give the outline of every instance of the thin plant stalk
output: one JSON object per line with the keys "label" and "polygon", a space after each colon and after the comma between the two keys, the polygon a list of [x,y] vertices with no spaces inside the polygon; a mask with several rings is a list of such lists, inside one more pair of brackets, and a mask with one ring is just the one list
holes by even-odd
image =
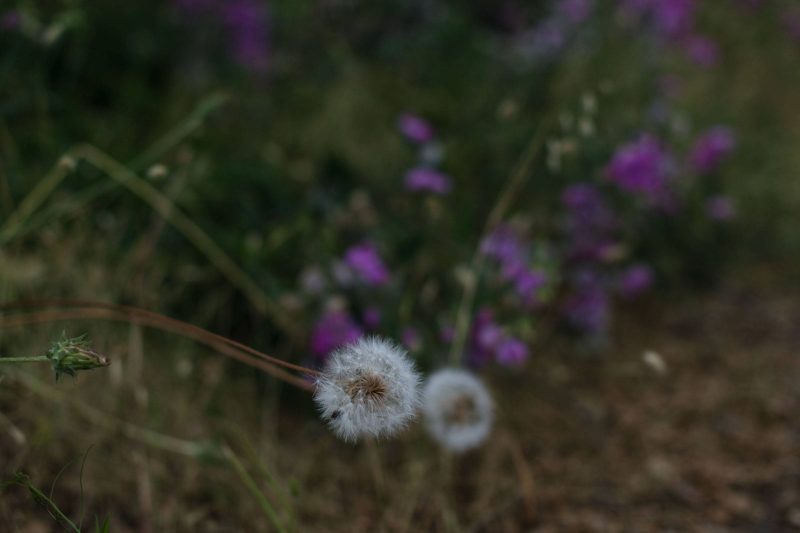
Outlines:
{"label": "thin plant stalk", "polygon": [[0,306],[1,311],[19,308],[85,308],[106,310],[124,314],[133,317],[140,317],[148,319],[154,322],[161,322],[172,327],[191,333],[194,338],[206,338],[212,341],[223,343],[280,366],[309,375],[320,375],[318,371],[294,364],[264,353],[244,344],[186,322],[151,311],[133,306],[103,302],[67,299],[55,299],[51,300],[34,300],[14,302]]}
{"label": "thin plant stalk", "polygon": [[258,486],[256,482],[246,469],[236,454],[228,445],[223,448],[223,454],[230,463],[242,482],[255,499],[261,509],[278,532],[285,532],[286,530],[279,519],[277,513],[273,507]]}
{"label": "thin plant stalk", "polygon": [[[175,326],[143,317],[132,317],[126,314],[102,309],[76,309],[78,310],[39,312],[0,318],[0,328],[7,327],[17,327],[32,324],[79,320],[108,320],[126,323],[138,323],[151,328],[166,331],[184,336],[206,345],[218,352],[242,363],[258,369],[299,388],[310,392],[314,388],[313,384],[306,380],[282,370],[273,363],[259,359],[221,342],[210,340],[206,337],[195,334]],[[317,372],[306,368],[303,373],[313,374]]]}
{"label": "thin plant stalk", "polygon": [[48,362],[51,360],[46,356],[30,356],[28,357],[0,357],[0,363],[31,363]]}

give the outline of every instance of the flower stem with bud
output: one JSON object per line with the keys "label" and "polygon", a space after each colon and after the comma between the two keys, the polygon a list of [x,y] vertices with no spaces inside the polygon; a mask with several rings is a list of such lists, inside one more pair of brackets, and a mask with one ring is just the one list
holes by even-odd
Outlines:
{"label": "flower stem with bud", "polygon": [[84,336],[69,338],[63,335],[61,339],[52,344],[46,355],[22,357],[0,357],[0,363],[11,363],[15,364],[49,362],[52,366],[57,382],[63,374],[73,376],[79,371],[109,366],[110,362],[107,357],[91,349],[88,341]]}

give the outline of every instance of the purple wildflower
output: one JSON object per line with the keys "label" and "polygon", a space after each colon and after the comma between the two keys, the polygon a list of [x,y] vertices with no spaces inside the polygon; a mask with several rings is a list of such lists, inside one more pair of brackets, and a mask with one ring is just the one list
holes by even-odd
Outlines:
{"label": "purple wildflower", "polygon": [[657,32],[667,38],[678,38],[691,30],[694,24],[694,16],[695,0],[621,0],[620,11],[625,19],[639,21],[643,20],[652,25]]}
{"label": "purple wildflower", "polygon": [[488,309],[481,309],[478,313],[473,322],[470,337],[471,350],[470,357],[471,362],[476,365],[481,365],[490,361],[493,357],[496,348],[503,338],[503,330],[495,323],[493,313]]}
{"label": "purple wildflower", "polygon": [[568,322],[577,329],[591,335],[603,334],[607,329],[610,316],[609,298],[605,289],[596,275],[590,272],[580,273],[575,285],[575,291],[567,298],[563,309]]}
{"label": "purple wildflower", "polygon": [[516,47],[519,54],[528,60],[549,59],[556,55],[563,49],[566,44],[567,40],[563,23],[555,17],[551,17],[541,22],[536,26],[520,35],[516,44]]}
{"label": "purple wildflower", "polygon": [[343,311],[329,311],[320,318],[313,328],[311,339],[311,350],[318,359],[323,359],[331,352],[341,346],[355,341],[363,335],[363,331],[352,319],[349,314]]}
{"label": "purple wildflower", "polygon": [[10,10],[3,14],[0,18],[0,28],[11,31],[17,29],[20,25],[21,21],[21,17],[18,11],[14,10]]}
{"label": "purple wildflower", "polygon": [[523,244],[515,232],[508,225],[501,225],[496,228],[482,240],[480,247],[480,252],[502,264],[519,262],[524,252]]}
{"label": "purple wildflower", "polygon": [[556,14],[562,16],[569,22],[573,24],[579,24],[585,21],[591,13],[593,6],[593,0],[560,0],[555,7]]}
{"label": "purple wildflower", "polygon": [[529,358],[529,352],[527,346],[520,340],[512,337],[511,336],[498,345],[496,352],[496,360],[501,364],[508,366],[520,366]]}
{"label": "purple wildflower", "polygon": [[719,165],[733,150],[735,146],[735,139],[731,129],[720,126],[711,129],[700,136],[695,142],[692,148],[690,156],[690,164],[697,173],[702,174],[706,174],[711,172],[716,169]]}
{"label": "purple wildflower", "polygon": [[664,193],[670,170],[670,159],[658,140],[649,135],[645,134],[634,141],[624,144],[617,149],[606,170],[606,175],[623,190],[632,193],[642,195],[651,200],[656,200]]}
{"label": "purple wildflower", "polygon": [[781,18],[784,26],[790,38],[800,43],[800,9],[795,6],[790,9],[786,9]]}
{"label": "purple wildflower", "polygon": [[398,119],[397,127],[406,138],[414,142],[421,144],[428,142],[434,138],[434,131],[431,125],[424,119],[418,116],[408,113],[403,113]]}
{"label": "purple wildflower", "polygon": [[565,223],[565,228],[567,235],[567,257],[573,261],[605,261],[611,258],[618,245],[612,236],[618,225],[617,218],[611,210],[600,191],[593,184],[581,183],[568,186],[562,193],[562,203],[567,211]]}
{"label": "purple wildflower", "polygon": [[687,37],[683,43],[684,49],[689,59],[696,64],[703,67],[711,67],[717,64],[719,57],[719,48],[716,42],[709,37],[697,34],[694,34]]}
{"label": "purple wildflower", "polygon": [[225,2],[222,14],[222,19],[225,23],[231,36],[231,48],[236,60],[242,65],[256,72],[266,72],[268,65],[268,29],[267,17],[262,3],[256,0],[230,0]]}
{"label": "purple wildflower", "polygon": [[569,213],[570,223],[577,229],[585,229],[604,230],[614,229],[617,225],[617,220],[599,189],[590,183],[578,183],[566,187],[562,193],[561,198],[562,203]]}
{"label": "purple wildflower", "polygon": [[411,169],[406,175],[405,180],[405,185],[408,190],[415,191],[426,191],[441,195],[444,195],[450,192],[452,185],[450,178],[446,175],[432,168],[423,166]]}
{"label": "purple wildflower", "polygon": [[717,195],[708,199],[706,203],[706,212],[708,217],[713,220],[722,222],[732,220],[736,215],[736,208],[731,198],[723,195]]}
{"label": "purple wildflower", "polygon": [[652,0],[651,5],[651,11],[657,29],[666,35],[672,37],[684,34],[691,29],[694,21],[694,16],[695,0]]}
{"label": "purple wildflower", "polygon": [[514,286],[517,294],[526,306],[530,306],[538,303],[538,294],[540,290],[547,285],[548,279],[547,275],[542,271],[531,269],[525,269],[517,274],[514,278]]}
{"label": "purple wildflower", "polygon": [[387,284],[391,278],[388,270],[379,255],[374,245],[368,242],[364,242],[350,247],[346,252],[344,258],[344,263],[355,272],[359,279],[365,284],[373,286],[381,286]]}
{"label": "purple wildflower", "polygon": [[645,292],[652,286],[654,277],[652,269],[649,265],[643,264],[637,264],[629,267],[622,272],[617,280],[617,291],[625,298],[633,298]]}

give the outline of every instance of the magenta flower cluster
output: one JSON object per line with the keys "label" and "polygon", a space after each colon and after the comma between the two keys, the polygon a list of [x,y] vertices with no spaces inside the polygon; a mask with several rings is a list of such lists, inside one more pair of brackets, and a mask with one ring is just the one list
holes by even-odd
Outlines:
{"label": "magenta flower cluster", "polygon": [[176,0],[177,5],[190,23],[195,17],[209,17],[219,22],[225,31],[228,41],[228,50],[232,58],[239,64],[253,72],[263,74],[268,70],[270,54],[269,43],[270,30],[268,13],[264,2],[256,0]]}
{"label": "magenta flower cluster", "polygon": [[506,366],[521,366],[529,357],[529,351],[526,345],[522,340],[507,333],[495,320],[492,311],[487,308],[479,310],[471,327],[469,357],[469,362],[474,365],[481,366],[494,361]]}
{"label": "magenta flower cluster", "polygon": [[697,0],[619,0],[619,9],[623,20],[636,23],[652,30],[656,36],[668,44],[677,47],[689,60],[702,67],[712,67],[718,63],[720,55],[719,46],[712,38],[697,31],[696,22]]}
{"label": "magenta flower cluster", "polygon": [[404,137],[418,147],[419,153],[419,163],[406,172],[405,179],[405,186],[407,190],[415,192],[425,192],[437,195],[446,195],[452,190],[452,181],[449,176],[437,169],[438,164],[441,157],[441,148],[436,139],[434,129],[428,121],[416,115],[409,113],[402,113],[398,119],[397,128]]}
{"label": "magenta flower cluster", "polygon": [[492,232],[482,241],[480,249],[482,253],[495,262],[499,267],[499,278],[511,286],[522,305],[526,307],[535,306],[539,301],[539,292],[548,284],[548,278],[545,272],[540,268],[530,265],[530,248],[509,226],[501,225]]}

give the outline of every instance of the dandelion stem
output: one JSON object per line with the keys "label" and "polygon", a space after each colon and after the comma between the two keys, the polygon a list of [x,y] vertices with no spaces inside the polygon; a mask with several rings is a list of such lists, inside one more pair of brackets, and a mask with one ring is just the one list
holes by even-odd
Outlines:
{"label": "dandelion stem", "polygon": [[49,358],[46,356],[31,356],[29,357],[0,357],[0,363],[28,363],[49,362]]}

